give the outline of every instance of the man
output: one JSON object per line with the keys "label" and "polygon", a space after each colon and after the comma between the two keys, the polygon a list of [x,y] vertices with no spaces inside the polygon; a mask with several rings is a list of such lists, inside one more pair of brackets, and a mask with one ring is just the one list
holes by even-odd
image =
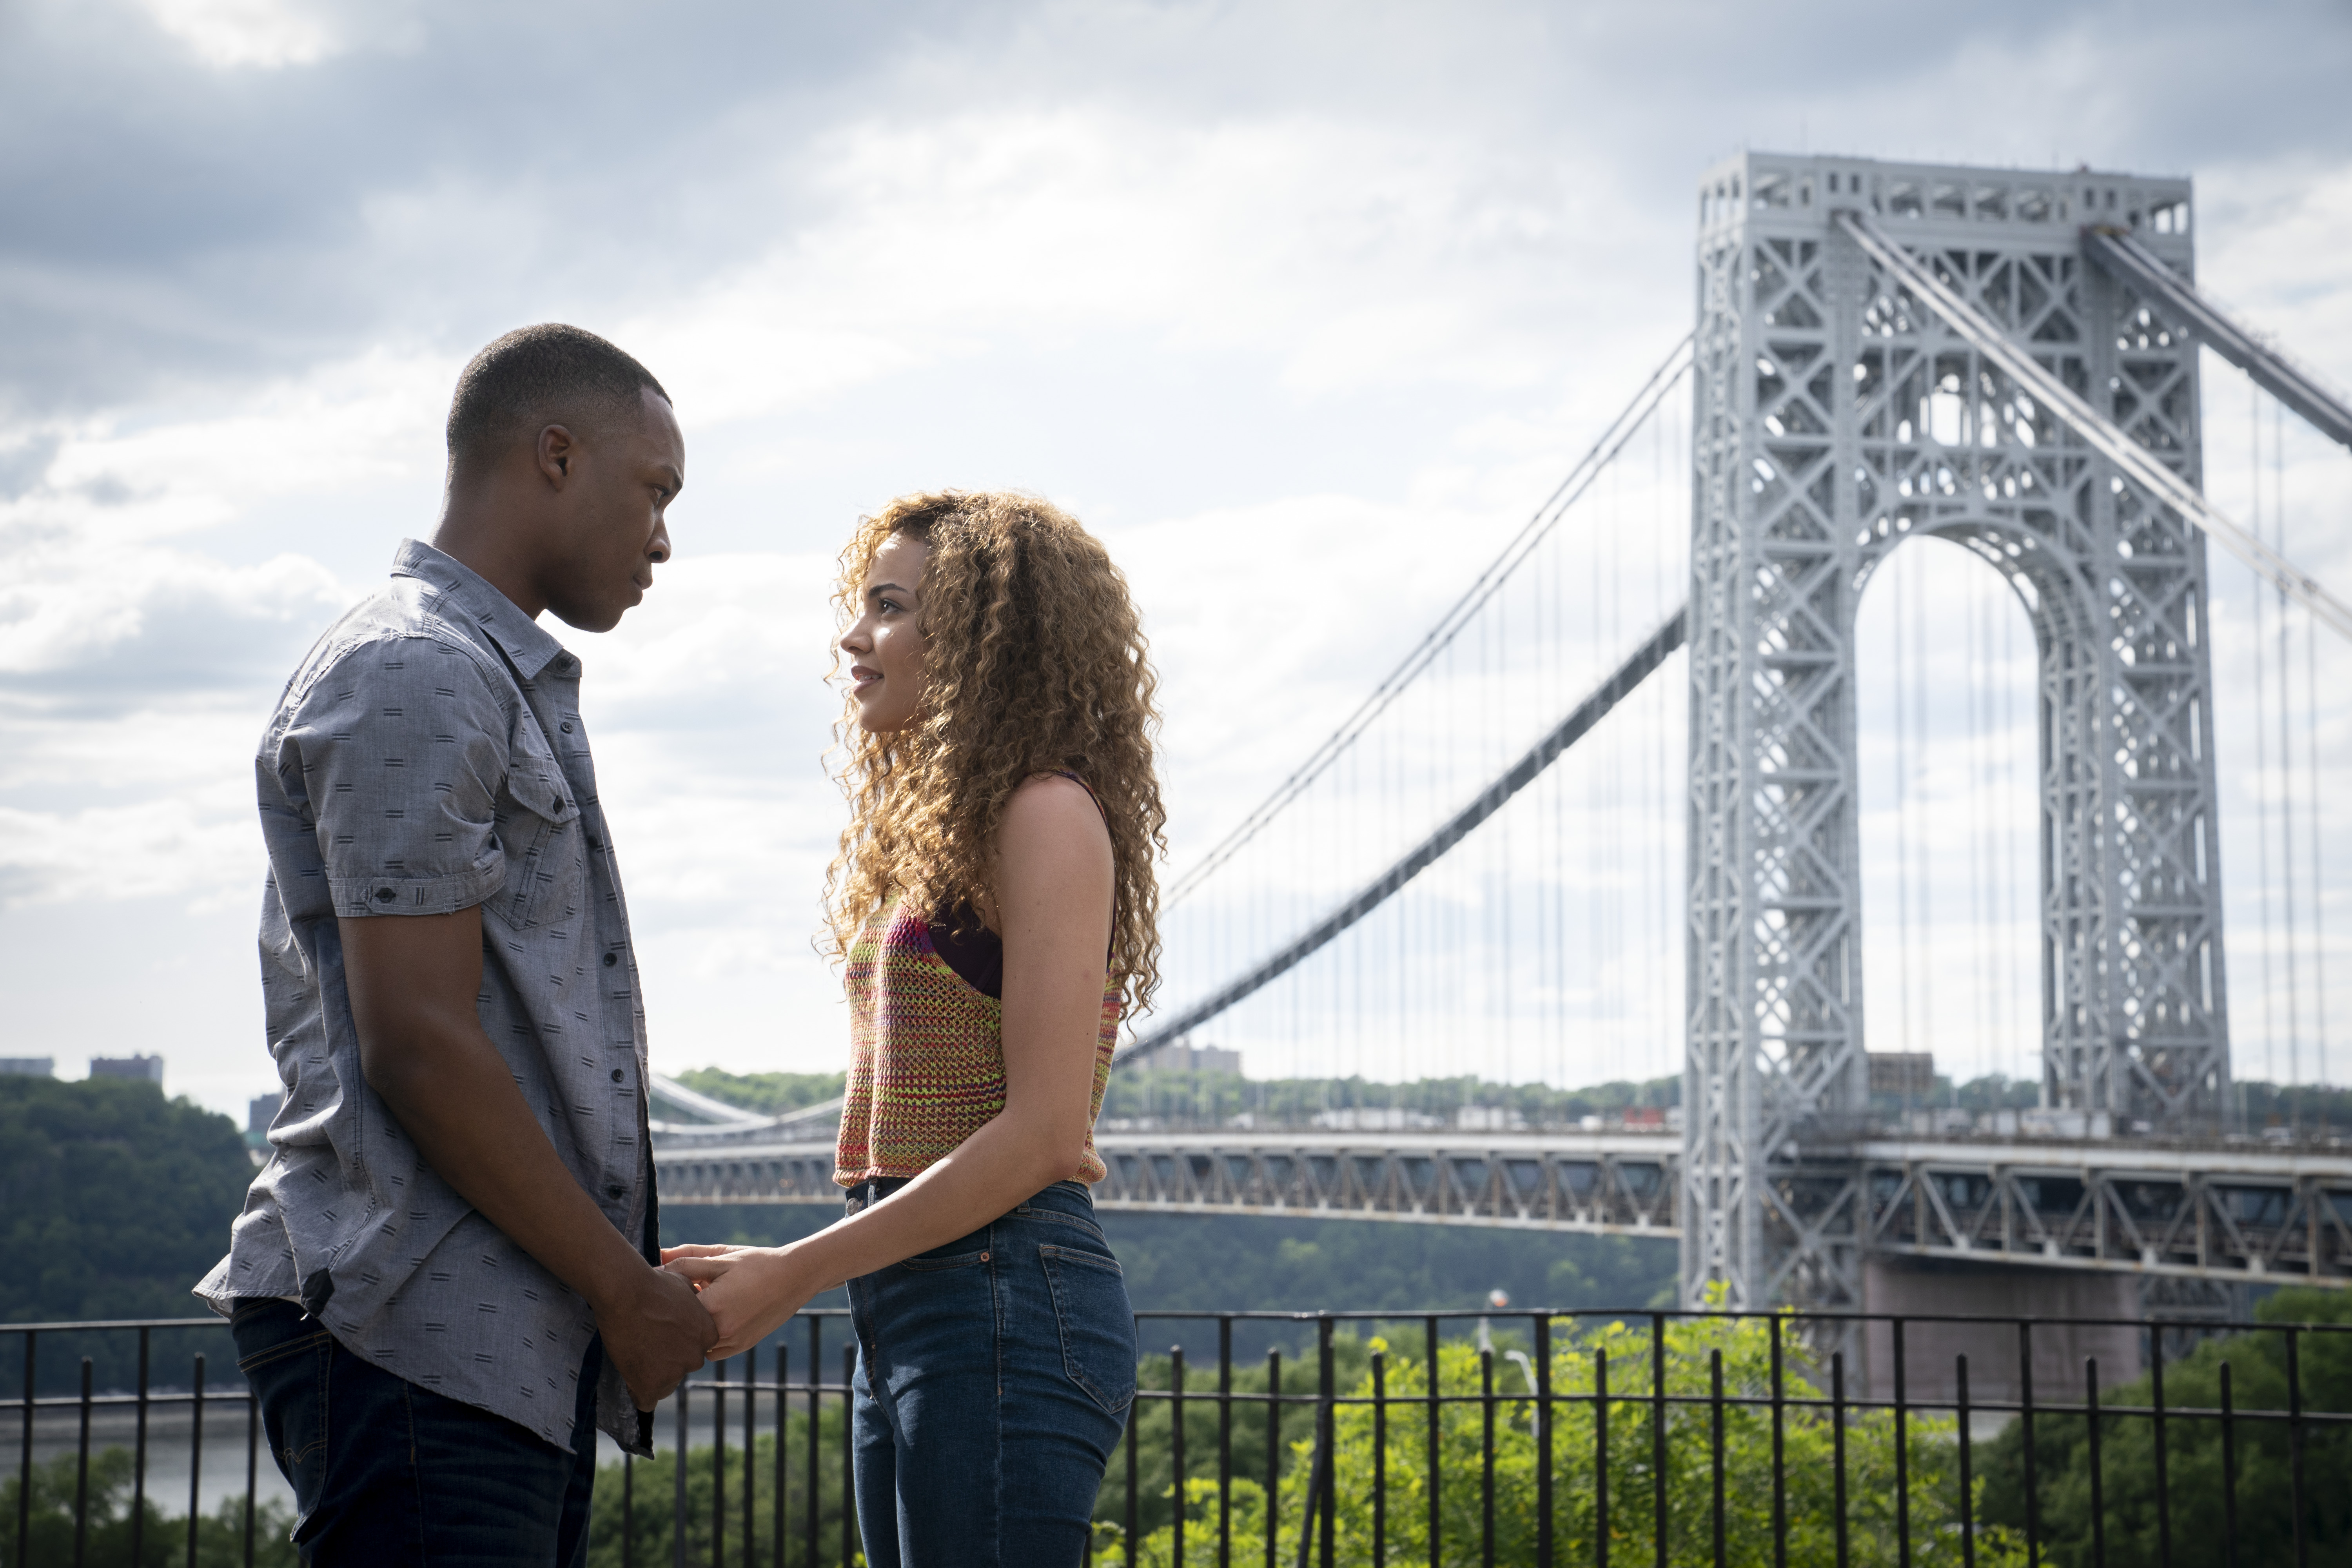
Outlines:
{"label": "man", "polygon": [[331,1563],[583,1563],[597,1428],[648,1454],[651,1406],[703,1361],[715,1329],[685,1280],[660,1271],[646,1101],[646,1042],[625,905],[579,710],[580,662],[535,622],[545,609],[582,630],[607,631],[638,601],[670,552],[665,510],[683,484],[683,440],[665,391],[634,358],[578,328],[547,324],[514,331],[486,347],[461,374],[447,421],[447,490],[433,544],[402,543],[388,584],[321,637],[286,688],[256,759],[260,813],[270,866],[260,932],[268,1039],[288,1094],[226,1257],[196,1289],[231,1323],[274,1455],[296,1492],[303,1560]]}

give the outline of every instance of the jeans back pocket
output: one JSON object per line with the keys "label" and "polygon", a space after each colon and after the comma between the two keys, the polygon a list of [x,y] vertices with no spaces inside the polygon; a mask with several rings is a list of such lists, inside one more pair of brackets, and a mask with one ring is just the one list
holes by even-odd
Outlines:
{"label": "jeans back pocket", "polygon": [[1137,1345],[1132,1309],[1118,1263],[1106,1254],[1044,1244],[1038,1248],[1054,1301],[1066,1376],[1108,1414],[1122,1415],[1132,1402],[1136,1391]]}

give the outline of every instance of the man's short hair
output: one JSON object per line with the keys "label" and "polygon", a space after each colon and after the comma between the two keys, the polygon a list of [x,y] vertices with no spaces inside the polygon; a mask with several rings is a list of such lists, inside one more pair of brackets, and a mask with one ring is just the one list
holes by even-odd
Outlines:
{"label": "man's short hair", "polygon": [[452,468],[466,468],[495,456],[509,443],[530,437],[551,422],[598,428],[617,418],[633,418],[647,388],[667,402],[669,395],[641,363],[609,342],[580,328],[560,323],[542,323],[511,331],[480,350],[457,379],[445,432]]}

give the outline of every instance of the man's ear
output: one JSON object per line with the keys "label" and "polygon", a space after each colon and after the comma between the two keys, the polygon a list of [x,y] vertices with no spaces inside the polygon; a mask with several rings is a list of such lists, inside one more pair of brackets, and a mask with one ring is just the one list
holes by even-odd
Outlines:
{"label": "man's ear", "polygon": [[539,432],[535,455],[537,466],[542,476],[552,488],[561,490],[568,481],[571,463],[578,457],[579,445],[569,428],[561,425],[548,425]]}

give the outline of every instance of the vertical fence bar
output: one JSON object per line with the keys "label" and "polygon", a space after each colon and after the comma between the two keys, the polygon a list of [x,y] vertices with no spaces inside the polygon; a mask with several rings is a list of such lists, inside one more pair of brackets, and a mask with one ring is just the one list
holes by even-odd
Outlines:
{"label": "vertical fence bar", "polygon": [[2103,1479],[2100,1436],[2098,1371],[2096,1357],[2084,1358],[2087,1459],[2089,1470],[2093,1568],[2105,1568]]}
{"label": "vertical fence bar", "polygon": [[1267,1446],[1265,1484],[1265,1553],[1266,1568],[1276,1568],[1278,1533],[1277,1491],[1280,1459],[1280,1396],[1281,1354],[1279,1347],[1269,1350],[1267,1359]]}
{"label": "vertical fence bar", "polygon": [[842,1511],[840,1568],[853,1568],[856,1547],[856,1515],[854,1491],[854,1383],[857,1349],[855,1339],[842,1347],[844,1415],[841,1431]]}
{"label": "vertical fence bar", "polygon": [[2026,1519],[2026,1545],[2029,1568],[2037,1568],[2040,1562],[2040,1538],[2035,1433],[2031,1321],[2018,1323],[2020,1339],[2020,1396],[2021,1447]]}
{"label": "vertical fence bar", "polygon": [[[743,1568],[754,1568],[756,1546],[756,1427],[755,1419],[758,1348],[756,1343],[746,1352],[742,1436],[743,1458],[742,1486],[743,1492],[742,1555]],[[714,1568],[723,1568],[723,1564],[714,1563]]]}
{"label": "vertical fence bar", "polygon": [[2289,1405],[2288,1426],[2290,1496],[2295,1568],[2306,1568],[2307,1550],[2305,1513],[2303,1414],[2299,1375],[2298,1331],[2291,1327],[2285,1329],[2287,1378]]}
{"label": "vertical fence bar", "polygon": [[691,1379],[680,1381],[673,1394],[675,1445],[672,1552],[672,1568],[687,1568],[688,1429],[688,1403]]}
{"label": "vertical fence bar", "polygon": [[193,1359],[191,1402],[191,1438],[189,1495],[187,1525],[186,1568],[196,1568],[199,1540],[199,1508],[203,1445],[203,1419],[205,1388],[206,1357],[198,1352]]}
{"label": "vertical fence bar", "polygon": [[24,1369],[22,1387],[20,1467],[20,1485],[16,1527],[16,1562],[21,1564],[27,1562],[29,1544],[29,1518],[35,1426],[35,1412],[37,1331],[28,1329],[24,1331]]}
{"label": "vertical fence bar", "polygon": [[1174,1494],[1174,1515],[1172,1522],[1172,1561],[1176,1568],[1184,1568],[1186,1542],[1186,1459],[1184,1421],[1185,1369],[1183,1346],[1180,1343],[1171,1347],[1171,1456]]}
{"label": "vertical fence bar", "polygon": [[1218,1568],[1231,1568],[1232,1396],[1233,1393],[1232,1319],[1229,1313],[1219,1316],[1219,1437],[1218,1480],[1219,1503]]}
{"label": "vertical fence bar", "polygon": [[1427,1551],[1430,1568],[1440,1568],[1441,1559],[1441,1433],[1439,1336],[1438,1319],[1433,1314],[1424,1318],[1425,1366],[1427,1385],[1426,1474]]}
{"label": "vertical fence bar", "polygon": [[1770,1320],[1769,1348],[1770,1363],[1771,1499],[1774,1568],[1787,1568],[1788,1528],[1786,1496],[1785,1449],[1784,1320],[1777,1312]]}
{"label": "vertical fence bar", "polygon": [[1904,1319],[1897,1317],[1890,1323],[1893,1362],[1896,1542],[1898,1568],[1911,1568],[1908,1482],[1906,1351]]}
{"label": "vertical fence bar", "polygon": [[92,1403],[93,1363],[90,1357],[85,1356],[80,1359],[79,1421],[77,1477],[74,1510],[73,1568],[82,1568],[85,1561],[88,1511],[88,1477]]}
{"label": "vertical fence bar", "polygon": [[711,1367],[714,1440],[712,1449],[713,1510],[709,1561],[713,1568],[725,1568],[726,1481],[727,1361],[723,1358]]}
{"label": "vertical fence bar", "polygon": [[635,1562],[634,1519],[634,1455],[625,1450],[623,1458],[622,1550],[622,1568],[634,1568]]}
{"label": "vertical fence bar", "polygon": [[1967,1355],[1956,1355],[1956,1380],[1958,1477],[1962,1568],[1974,1568],[1974,1543],[1972,1463],[1972,1436],[1970,1428],[1970,1400]]}
{"label": "vertical fence bar", "polygon": [[1373,1568],[1385,1568],[1387,1466],[1386,1461],[1387,1429],[1385,1351],[1376,1349],[1370,1357],[1373,1394],[1373,1467],[1371,1554]]}
{"label": "vertical fence bar", "polygon": [[776,1334],[776,1558],[773,1568],[783,1568],[783,1523],[792,1498],[785,1498],[785,1468],[783,1464],[783,1439],[793,1427],[793,1396],[784,1391],[793,1384],[793,1342],[782,1335],[791,1332],[791,1323],[785,1323],[782,1333]]}
{"label": "vertical fence bar", "polygon": [[1131,1560],[1137,1552],[1140,1531],[1139,1521],[1139,1401],[1131,1405],[1124,1434],[1124,1493],[1123,1529],[1127,1557]]}
{"label": "vertical fence bar", "polygon": [[1652,1312],[1652,1480],[1655,1568],[1668,1568],[1668,1531],[1666,1405],[1667,1384],[1665,1317],[1663,1312]]}
{"label": "vertical fence bar", "polygon": [[1547,1313],[1537,1316],[1534,1325],[1536,1383],[1535,1423],[1537,1478],[1537,1568],[1552,1568],[1554,1553],[1553,1426],[1551,1405],[1551,1379],[1550,1316]]}
{"label": "vertical fence bar", "polygon": [[820,1559],[821,1500],[821,1356],[823,1319],[814,1312],[807,1314],[809,1359],[806,1379],[806,1483],[804,1496],[804,1552],[803,1568],[816,1568]]}
{"label": "vertical fence bar", "polygon": [[2225,1563],[2228,1568],[2237,1568],[2237,1473],[2231,1365],[2224,1359],[2219,1367],[2223,1482]]}
{"label": "vertical fence bar", "polygon": [[1832,1353],[1832,1417],[1835,1562],[1838,1568],[1848,1568],[1849,1542],[1847,1495],[1844,1360],[1843,1351]]}
{"label": "vertical fence bar", "polygon": [[1494,1384],[1494,1353],[1490,1346],[1480,1349],[1482,1441],[1481,1447],[1481,1568],[1493,1568],[1495,1540],[1494,1447],[1496,1406]]}
{"label": "vertical fence bar", "polygon": [[1594,1350],[1594,1440],[1595,1568],[1608,1568],[1610,1535],[1609,1509],[1610,1473],[1608,1446],[1609,1408],[1607,1381],[1607,1350]]}
{"label": "vertical fence bar", "polygon": [[2159,1568],[2171,1568],[2171,1540],[2169,1523],[2168,1435],[2166,1421],[2164,1382],[2164,1343],[2160,1326],[2152,1331],[2154,1353],[2151,1369],[2152,1424],[2152,1449]]}
{"label": "vertical fence bar", "polygon": [[1725,1407],[1722,1352],[1718,1347],[1710,1352],[1710,1438],[1713,1513],[1713,1561],[1716,1568],[1725,1568],[1726,1550]]}
{"label": "vertical fence bar", "polygon": [[24,1446],[16,1449],[16,1561],[23,1562],[33,1545],[33,1341],[41,1337],[30,1327],[24,1331]]}
{"label": "vertical fence bar", "polygon": [[1335,1321],[1328,1313],[1318,1318],[1318,1445],[1324,1458],[1323,1485],[1318,1500],[1310,1493],[1309,1507],[1319,1510],[1321,1537],[1319,1561],[1322,1568],[1336,1568],[1336,1372],[1334,1342]]}
{"label": "vertical fence bar", "polygon": [[248,1387],[246,1398],[247,1423],[246,1451],[246,1485],[243,1504],[243,1568],[254,1568],[257,1534],[257,1458],[261,1436],[261,1424],[257,1395]]}
{"label": "vertical fence bar", "polygon": [[144,1495],[148,1457],[151,1330],[142,1325],[138,1331],[137,1378],[132,1507],[131,1524],[131,1561],[134,1567],[143,1562]]}

